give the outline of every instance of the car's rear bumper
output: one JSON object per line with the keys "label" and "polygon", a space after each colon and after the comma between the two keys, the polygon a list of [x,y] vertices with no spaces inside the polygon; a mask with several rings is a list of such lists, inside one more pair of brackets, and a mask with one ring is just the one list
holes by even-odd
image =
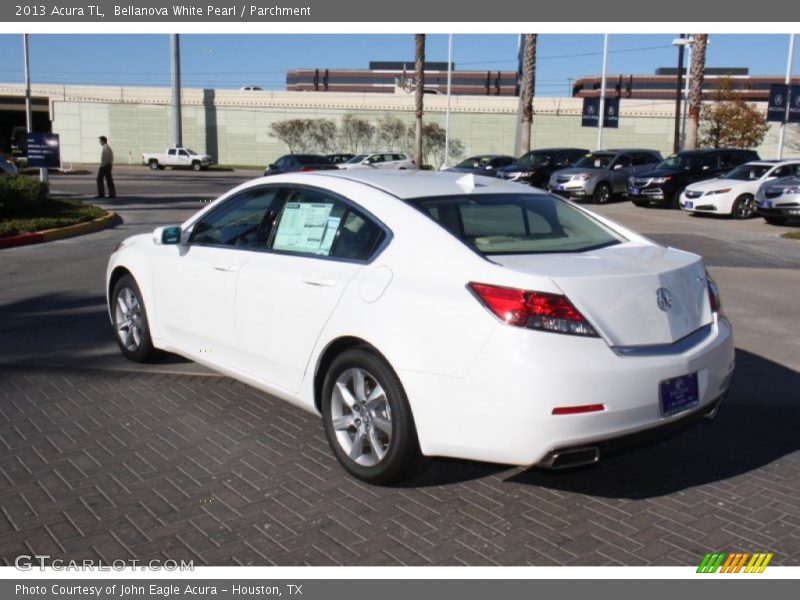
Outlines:
{"label": "car's rear bumper", "polygon": [[[731,328],[726,319],[715,317],[710,333],[694,346],[679,353],[656,356],[619,356],[603,340],[525,330],[499,325],[487,342],[466,378],[452,378],[417,372],[399,372],[413,408],[422,451],[427,454],[520,465],[538,464],[556,449],[592,445],[674,423],[693,413],[707,411],[725,392],[730,384],[734,363],[734,351]],[[697,372],[699,402],[689,410],[670,416],[661,416],[659,383],[665,380]],[[554,408],[580,406],[602,404],[603,411],[579,414],[552,414]]]}

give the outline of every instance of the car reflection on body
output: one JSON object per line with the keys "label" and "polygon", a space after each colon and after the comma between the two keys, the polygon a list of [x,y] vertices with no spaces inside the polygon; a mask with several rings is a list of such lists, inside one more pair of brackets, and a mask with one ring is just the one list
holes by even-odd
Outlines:
{"label": "car reflection on body", "polygon": [[347,472],[372,483],[388,483],[409,476],[431,455],[513,464],[567,467],[596,462],[606,441],[683,423],[696,416],[714,413],[734,370],[731,326],[720,311],[718,293],[699,256],[660,245],[564,199],[512,183],[470,175],[416,171],[321,171],[260,178],[235,188],[178,227],[159,227],[154,233],[127,238],[110,257],[107,273],[109,312],[121,351],[132,360],[146,361],[156,348],[178,353],[321,416],[331,449]]}

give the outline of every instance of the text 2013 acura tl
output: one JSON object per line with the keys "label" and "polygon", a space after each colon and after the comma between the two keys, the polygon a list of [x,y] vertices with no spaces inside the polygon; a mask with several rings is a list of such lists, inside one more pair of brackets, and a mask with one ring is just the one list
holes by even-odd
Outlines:
{"label": "text 2013 acura tl", "polygon": [[181,225],[127,238],[110,257],[107,273],[109,312],[123,354],[141,362],[157,349],[178,353],[322,416],[330,447],[346,470],[367,482],[388,483],[409,475],[425,456],[443,456],[520,465],[568,466],[597,461],[599,445],[616,438],[684,421],[684,417],[713,413],[730,382],[735,359],[730,325],[720,311],[718,293],[699,256],[662,246],[562,198],[492,179],[454,173],[349,171],[288,174],[251,181],[232,190]]}

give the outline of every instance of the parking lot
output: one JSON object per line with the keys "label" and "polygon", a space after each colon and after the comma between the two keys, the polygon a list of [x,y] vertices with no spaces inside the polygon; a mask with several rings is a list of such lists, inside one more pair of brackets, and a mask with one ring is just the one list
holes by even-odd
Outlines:
{"label": "parking lot", "polygon": [[[331,456],[319,419],[257,391],[172,355],[146,367],[127,362],[118,351],[104,307],[104,274],[108,256],[123,237],[184,220],[206,201],[260,172],[154,172],[132,166],[115,170],[119,197],[109,205],[120,217],[115,227],[79,238],[0,251],[0,560],[9,565],[18,554],[46,554],[73,559],[193,559],[197,564],[356,565],[697,565],[707,551],[774,552],[773,564],[797,564],[800,559],[800,360],[796,300],[800,282],[800,244],[778,237],[786,228],[766,225],[761,219],[746,221],[688,216],[677,211],[637,208],[622,200],[597,210],[665,244],[701,253],[722,291],[723,308],[735,327],[737,372],[731,392],[714,423],[699,422],[667,441],[608,458],[596,467],[561,473],[437,459],[428,471],[398,488],[369,487],[346,475]],[[94,176],[53,176],[55,194],[84,199],[94,193]]]}

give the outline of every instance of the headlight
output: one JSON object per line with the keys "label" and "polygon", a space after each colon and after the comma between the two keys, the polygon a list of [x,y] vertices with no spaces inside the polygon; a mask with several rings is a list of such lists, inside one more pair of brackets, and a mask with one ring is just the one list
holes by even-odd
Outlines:
{"label": "headlight", "polygon": [[800,193],[800,186],[793,186],[795,187],[786,188],[783,190],[783,194],[796,194]]}
{"label": "headlight", "polygon": [[732,188],[721,188],[723,189],[719,189],[706,192],[706,195],[724,194],[730,192]]}
{"label": "headlight", "polygon": [[658,184],[663,184],[671,180],[673,178],[669,176],[664,177],[653,178],[651,183]]}
{"label": "headlight", "polygon": [[580,174],[578,175],[573,175],[572,178],[573,181],[587,181],[592,178],[592,174]]}
{"label": "headlight", "polygon": [[628,183],[632,188],[634,185],[634,180],[633,176],[632,176],[628,178]]}

